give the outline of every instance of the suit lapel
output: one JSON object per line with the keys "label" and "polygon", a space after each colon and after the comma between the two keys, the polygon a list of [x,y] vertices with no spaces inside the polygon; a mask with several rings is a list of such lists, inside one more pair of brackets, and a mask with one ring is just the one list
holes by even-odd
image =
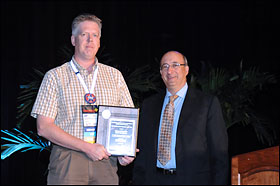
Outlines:
{"label": "suit lapel", "polygon": [[[153,125],[152,132],[153,130],[152,134],[154,134],[153,138],[153,142],[154,150],[155,154],[157,154],[157,146],[159,130],[160,119],[161,115],[162,107],[165,95],[165,93],[163,92],[158,95],[157,95],[156,99],[153,103],[153,115],[155,115],[151,118],[155,118],[154,119],[152,123]],[[156,156],[157,158],[157,155]]]}
{"label": "suit lapel", "polygon": [[190,87],[189,87],[183,104],[182,107],[178,123],[178,127],[177,131],[179,132],[182,127],[187,124],[187,121],[191,114],[193,114],[192,112],[192,108],[194,108],[196,106],[194,102],[194,100],[196,96],[194,93],[192,88]]}
{"label": "suit lapel", "polygon": [[176,146],[175,150],[176,156],[176,164],[180,166],[178,162],[184,161],[183,160],[183,152],[182,154],[183,149],[182,144],[180,139],[184,138],[184,135],[189,135],[187,134],[193,131],[184,129],[188,128],[190,127],[184,127],[187,125],[193,125],[194,123],[188,120],[192,117],[189,117],[193,114],[192,112],[192,108],[196,107],[195,100],[196,96],[192,88],[189,87],[183,104],[182,107],[179,119],[178,124],[176,139]]}

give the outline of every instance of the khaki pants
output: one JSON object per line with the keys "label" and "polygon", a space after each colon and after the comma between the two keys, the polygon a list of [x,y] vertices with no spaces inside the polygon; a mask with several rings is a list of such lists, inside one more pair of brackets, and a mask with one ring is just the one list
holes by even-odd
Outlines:
{"label": "khaki pants", "polygon": [[87,157],[87,155],[81,152],[75,151],[62,147],[55,145],[53,146],[50,158],[48,178],[47,183],[48,185],[59,184],[91,185],[110,184],[118,185],[117,166],[117,157],[110,157],[110,159],[106,160],[97,161],[93,161]]}

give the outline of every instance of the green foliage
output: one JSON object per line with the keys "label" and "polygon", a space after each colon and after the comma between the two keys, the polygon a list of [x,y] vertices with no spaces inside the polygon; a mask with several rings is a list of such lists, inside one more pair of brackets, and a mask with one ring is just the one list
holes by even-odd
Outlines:
{"label": "green foliage", "polygon": [[247,70],[243,69],[242,61],[241,61],[239,70],[238,72],[228,71],[226,69],[210,67],[209,71],[203,74],[202,73],[191,76],[190,86],[193,86],[201,89],[206,92],[216,95],[219,99],[221,103],[223,113],[227,128],[240,123],[244,125],[252,125],[254,129],[259,140],[263,143],[267,142],[270,144],[272,144],[276,134],[273,132],[274,130],[272,126],[264,119],[257,115],[254,107],[255,101],[255,97],[262,91],[265,86],[269,84],[273,84],[277,82],[275,75],[271,74],[267,72],[262,72],[256,67],[252,67]]}
{"label": "green foliage", "polygon": [[160,81],[160,77],[158,72],[155,71],[152,67],[148,65],[144,65],[144,66],[134,69],[136,70],[130,71],[129,69],[125,70],[121,68],[120,69],[124,75],[124,77],[131,95],[134,103],[135,107],[140,107],[140,105],[144,98],[150,94],[157,91],[159,89],[159,85],[158,81]]}
{"label": "green foliage", "polygon": [[29,150],[33,150],[37,149],[41,151],[46,150],[50,151],[50,146],[49,146],[47,141],[42,138],[41,138],[36,134],[31,131],[29,131],[29,135],[26,134],[15,128],[10,131],[8,130],[1,130],[2,133],[7,135],[9,137],[1,137],[1,140],[4,140],[13,143],[7,144],[1,144],[1,160],[3,160],[8,157],[14,153],[18,151],[25,152]]}
{"label": "green foliage", "polygon": [[37,95],[40,85],[44,75],[45,74],[36,69],[34,69],[34,74],[32,74],[33,79],[25,85],[20,85],[20,88],[21,90],[17,99],[19,104],[19,105],[17,108],[17,128],[21,128],[21,125],[28,115],[30,115],[31,111]]}

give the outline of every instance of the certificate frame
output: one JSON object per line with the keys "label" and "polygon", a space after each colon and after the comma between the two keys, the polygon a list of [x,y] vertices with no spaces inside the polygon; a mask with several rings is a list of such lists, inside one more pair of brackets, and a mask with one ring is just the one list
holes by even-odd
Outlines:
{"label": "certificate frame", "polygon": [[96,143],[102,144],[106,149],[112,156],[127,156],[136,157],[136,148],[138,132],[139,114],[139,108],[121,107],[115,106],[99,105],[98,117],[97,126],[97,134]]}

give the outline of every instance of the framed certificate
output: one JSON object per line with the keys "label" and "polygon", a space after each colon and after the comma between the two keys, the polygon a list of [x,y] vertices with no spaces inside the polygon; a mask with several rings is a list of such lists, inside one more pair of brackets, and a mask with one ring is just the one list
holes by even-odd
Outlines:
{"label": "framed certificate", "polygon": [[136,157],[136,149],[138,129],[139,113],[139,108],[118,107],[114,106],[107,106],[99,105],[98,119],[97,130],[97,136],[96,143],[104,145],[108,152],[115,156],[131,156]]}

